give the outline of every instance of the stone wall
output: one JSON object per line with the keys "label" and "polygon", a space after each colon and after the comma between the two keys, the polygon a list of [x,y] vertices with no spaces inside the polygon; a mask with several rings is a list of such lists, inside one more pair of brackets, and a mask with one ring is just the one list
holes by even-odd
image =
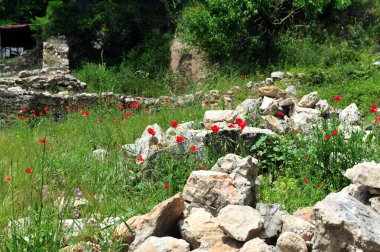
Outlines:
{"label": "stone wall", "polygon": [[68,57],[69,49],[66,38],[64,36],[60,36],[58,37],[53,37],[49,38],[46,42],[43,43],[43,68],[46,68],[57,69],[65,71],[69,71],[69,61]]}

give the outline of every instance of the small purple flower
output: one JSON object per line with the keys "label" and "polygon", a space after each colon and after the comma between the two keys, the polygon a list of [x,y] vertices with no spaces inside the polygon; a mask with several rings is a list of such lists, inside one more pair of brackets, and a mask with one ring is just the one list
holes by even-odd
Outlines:
{"label": "small purple flower", "polygon": [[74,208],[74,214],[75,218],[79,218],[80,217],[80,213],[78,212],[78,208]]}
{"label": "small purple flower", "polygon": [[78,196],[80,197],[82,194],[82,190],[81,192],[80,188],[77,188],[75,191]]}

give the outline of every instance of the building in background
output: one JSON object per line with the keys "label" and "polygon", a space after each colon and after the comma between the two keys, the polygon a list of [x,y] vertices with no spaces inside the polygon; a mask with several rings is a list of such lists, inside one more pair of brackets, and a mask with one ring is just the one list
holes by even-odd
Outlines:
{"label": "building in background", "polygon": [[19,25],[0,26],[0,58],[4,58],[13,57],[19,55],[26,50],[34,47],[35,43],[32,37],[32,33],[28,24],[21,24]]}

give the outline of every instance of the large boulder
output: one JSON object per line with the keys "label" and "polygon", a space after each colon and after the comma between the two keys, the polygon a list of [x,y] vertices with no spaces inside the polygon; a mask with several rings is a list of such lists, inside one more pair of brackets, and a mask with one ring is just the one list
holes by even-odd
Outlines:
{"label": "large boulder", "polygon": [[250,205],[253,201],[252,194],[246,194],[235,186],[232,178],[226,173],[211,171],[193,171],[190,175],[184,188],[183,193],[183,198],[194,206],[204,207],[213,214],[215,215],[224,207],[231,204],[240,205]]}
{"label": "large boulder", "polygon": [[318,93],[317,92],[313,92],[303,96],[301,100],[299,101],[298,105],[299,107],[310,108],[314,108],[317,103],[319,99],[318,97]]}
{"label": "large boulder", "polygon": [[190,245],[185,241],[184,240],[178,239],[171,237],[159,237],[151,236],[142,243],[135,251],[136,252],[186,252],[190,251]]}
{"label": "large boulder", "polygon": [[220,237],[224,236],[223,231],[218,227],[217,219],[204,209],[202,208],[192,208],[188,216],[181,220],[179,222],[181,237],[189,243],[191,247],[191,249],[195,249],[199,247],[204,239],[209,239],[213,237]]}
{"label": "large boulder", "polygon": [[171,235],[176,230],[177,222],[184,210],[184,202],[180,194],[177,194],[155,206],[149,213],[141,216],[135,216],[129,219],[124,223],[120,224],[116,229],[113,236],[116,241],[122,239],[124,244],[131,244],[130,248],[132,251],[145,241],[148,237],[153,236],[161,237]]}
{"label": "large boulder", "polygon": [[287,98],[288,94],[286,91],[282,90],[279,88],[275,86],[271,85],[272,86],[268,86],[260,87],[258,91],[261,96],[266,96],[274,98]]}
{"label": "large boulder", "polygon": [[[302,238],[302,237],[294,233],[290,232],[285,232],[280,235],[280,236],[277,241],[277,246],[281,252],[306,252],[308,251],[307,246],[305,242]],[[323,251],[327,251],[325,250],[320,250]]]}
{"label": "large boulder", "polygon": [[266,95],[263,99],[262,103],[260,107],[260,113],[263,115],[274,115],[279,109],[279,101],[274,99],[275,98],[266,97]]}
{"label": "large boulder", "polygon": [[283,223],[282,232],[292,232],[298,234],[306,241],[311,241],[314,231],[314,225],[313,225],[306,221],[300,218],[290,215],[283,215],[282,217]]}
{"label": "large boulder", "polygon": [[348,106],[340,113],[339,118],[343,123],[350,125],[356,124],[356,123],[360,122],[361,118],[361,115],[359,110],[356,104],[354,103],[353,103]]}
{"label": "large boulder", "polygon": [[240,118],[244,120],[248,118],[252,119],[256,119],[257,115],[256,114],[259,104],[258,100],[249,98],[250,99],[247,99],[237,106],[234,112],[235,116],[236,114],[235,118]]}
{"label": "large boulder", "polygon": [[314,212],[312,217],[315,221],[315,231],[312,241],[313,247],[313,251],[359,251],[374,252],[380,251],[380,214],[378,213],[369,206],[363,204],[359,201],[349,195],[344,191],[337,193],[331,193],[323,200],[317,203],[314,208]]}
{"label": "large boulder", "polygon": [[355,165],[352,169],[347,169],[344,175],[354,183],[358,183],[369,187],[376,188],[380,188],[380,164],[373,162],[366,162]]}
{"label": "large boulder", "polygon": [[271,252],[273,251],[264,241],[259,238],[255,238],[245,243],[243,247],[241,248],[239,252]]}
{"label": "large boulder", "polygon": [[290,114],[290,119],[293,121],[294,125],[294,129],[292,129],[296,132],[299,132],[310,133],[313,126],[317,123],[321,121],[321,112],[318,110],[310,108],[303,108],[298,106],[294,106]]}
{"label": "large boulder", "polygon": [[217,218],[219,226],[228,236],[236,240],[241,241],[247,241],[258,236],[262,230],[264,225],[264,220],[258,211],[253,208],[249,206],[229,205],[220,210]]}
{"label": "large boulder", "polygon": [[283,223],[282,220],[282,215],[286,214],[287,213],[281,210],[281,206],[277,204],[271,204],[257,203],[256,208],[257,211],[263,216],[264,220],[264,231],[260,234],[260,238],[266,239],[277,238],[281,232]]}

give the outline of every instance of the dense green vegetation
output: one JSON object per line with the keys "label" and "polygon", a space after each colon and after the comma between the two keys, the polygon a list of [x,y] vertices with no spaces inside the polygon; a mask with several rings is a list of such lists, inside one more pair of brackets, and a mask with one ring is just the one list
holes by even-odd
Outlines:
{"label": "dense green vegetation", "polygon": [[[343,171],[364,160],[379,161],[380,129],[369,109],[372,104],[380,105],[380,67],[372,64],[380,58],[380,2],[375,0],[325,0],[321,1],[293,0],[268,1],[264,0],[164,0],[160,1],[84,0],[15,1],[11,0],[0,0],[0,24],[31,23],[38,45],[50,35],[66,35],[70,44],[71,67],[74,75],[88,84],[88,90],[92,92],[112,91],[131,95],[157,97],[161,95],[178,95],[216,89],[222,92],[239,85],[243,91],[235,95],[236,103],[256,94],[256,89],[247,92],[245,86],[248,81],[262,81],[273,71],[279,70],[295,74],[304,72],[306,77],[276,81],[276,85],[284,88],[290,84],[296,87],[298,97],[315,90],[335,108],[342,109],[351,103],[357,103],[364,116],[361,126],[372,125],[373,131],[370,136],[357,132],[346,140],[335,117],[308,135],[290,135],[261,139],[252,146],[243,146],[237,141],[232,151],[243,156],[250,154],[259,160],[260,178],[259,201],[279,203],[290,212],[300,207],[309,206],[324,198],[329,193],[341,189],[349,183],[342,175]],[[121,119],[126,111],[120,111],[116,103],[83,109],[89,112],[89,116],[69,111],[64,123],[56,123],[49,115],[34,119],[28,123],[13,116],[11,126],[2,127],[0,133],[0,178],[11,178],[0,183],[0,226],[4,227],[11,220],[29,216],[32,220],[24,230],[13,231],[14,236],[2,235],[0,241],[3,251],[60,248],[63,235],[62,220],[74,217],[72,206],[59,212],[53,201],[62,196],[73,197],[78,187],[90,203],[79,210],[81,215],[86,218],[98,213],[97,220],[110,216],[121,216],[124,220],[133,215],[147,212],[151,207],[182,189],[190,172],[202,166],[209,170],[217,159],[227,153],[227,149],[215,150],[215,146],[210,145],[205,160],[200,161],[192,152],[163,155],[153,164],[157,169],[147,172],[136,161],[125,157],[120,146],[134,141],[149,124],[157,123],[166,130],[172,120],[201,122],[204,111],[200,104],[185,108],[168,106],[157,112],[133,111],[133,117]],[[206,55],[209,72],[205,79],[195,81],[168,71],[170,56],[170,45],[175,33],[190,45],[201,48]],[[105,229],[106,235],[90,225],[79,236],[68,241],[70,245],[83,241],[89,236],[96,236],[103,249],[116,249],[120,243],[110,244],[105,237],[113,231],[113,227]],[[105,148],[110,154],[103,160],[94,159],[90,154],[97,148]],[[342,96],[341,102],[331,100],[336,95]],[[260,121],[251,121],[248,125],[257,126]],[[47,138],[48,142],[42,145],[38,140]],[[29,166],[33,173],[25,172]]]}

